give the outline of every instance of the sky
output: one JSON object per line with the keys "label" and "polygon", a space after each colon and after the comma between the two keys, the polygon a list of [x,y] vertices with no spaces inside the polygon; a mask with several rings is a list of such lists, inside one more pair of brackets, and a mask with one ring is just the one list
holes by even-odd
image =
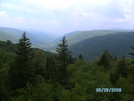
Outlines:
{"label": "sky", "polygon": [[119,28],[128,29],[134,29],[134,0],[0,0],[0,26],[18,28],[29,28],[33,29],[46,31],[51,32],[57,34],[65,34],[69,32],[76,31],[103,29]]}

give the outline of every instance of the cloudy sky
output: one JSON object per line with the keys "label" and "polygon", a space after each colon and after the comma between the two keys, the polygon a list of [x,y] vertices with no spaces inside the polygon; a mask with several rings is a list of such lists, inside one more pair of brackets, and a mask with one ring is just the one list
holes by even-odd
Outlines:
{"label": "cloudy sky", "polygon": [[82,30],[106,29],[115,28],[119,28],[134,29],[134,0],[0,0],[0,26],[12,27],[17,28],[30,28],[34,29],[47,31],[55,33],[64,34],[68,32]]}

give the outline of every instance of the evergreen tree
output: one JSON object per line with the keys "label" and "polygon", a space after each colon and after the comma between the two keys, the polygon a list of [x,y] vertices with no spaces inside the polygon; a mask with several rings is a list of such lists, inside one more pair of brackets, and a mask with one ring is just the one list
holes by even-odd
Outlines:
{"label": "evergreen tree", "polygon": [[101,65],[99,66],[103,65],[104,67],[105,68],[110,69],[111,65],[110,64],[112,60],[112,56],[110,54],[108,50],[104,51],[104,52],[101,57],[100,62],[99,60],[98,65]]}
{"label": "evergreen tree", "polygon": [[71,53],[70,52],[69,59],[69,63],[72,64],[74,63],[74,60]]}
{"label": "evergreen tree", "polygon": [[22,34],[22,38],[20,38],[18,45],[18,52],[17,50],[16,55],[14,63],[10,68],[9,72],[10,78],[10,88],[13,90],[20,88],[23,88],[26,84],[28,82],[30,82],[30,84],[33,78],[33,74],[32,70],[29,65],[29,61],[31,60],[32,56],[31,51],[32,51],[31,47],[31,43],[29,38],[26,37],[26,33],[25,32]]}
{"label": "evergreen tree", "polygon": [[79,59],[83,59],[83,57],[81,53],[78,57]]}
{"label": "evergreen tree", "polygon": [[59,83],[62,85],[66,85],[67,81],[68,81],[67,72],[67,67],[69,63],[69,56],[71,52],[72,51],[68,51],[70,50],[66,47],[68,47],[67,42],[67,40],[65,39],[65,35],[61,41],[61,43],[58,43],[58,48],[56,48],[56,50],[58,54],[58,56],[56,58],[58,62],[59,66],[58,70],[60,75],[59,76]]}

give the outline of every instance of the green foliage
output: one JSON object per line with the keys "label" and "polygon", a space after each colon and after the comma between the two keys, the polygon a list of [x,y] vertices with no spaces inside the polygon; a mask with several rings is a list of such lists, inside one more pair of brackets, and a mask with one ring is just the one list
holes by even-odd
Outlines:
{"label": "green foliage", "polygon": [[69,64],[73,64],[74,62],[74,60],[71,53],[69,56]]}
{"label": "green foliage", "polygon": [[36,85],[34,86],[34,90],[33,97],[34,97],[33,101],[53,101],[52,98],[52,85],[46,82],[44,78],[40,75],[37,75],[36,80]]}
{"label": "green foliage", "polygon": [[1,79],[0,84],[0,101],[2,101],[7,100],[8,92],[6,85],[6,83],[8,75],[8,71],[9,65],[7,64],[3,64],[0,59],[0,81]]}
{"label": "green foliage", "polygon": [[98,65],[102,66],[103,64],[104,68],[105,68],[109,70],[111,69],[111,65],[112,57],[107,49],[106,52],[105,50],[101,57],[99,63],[98,61]]}
{"label": "green foliage", "polygon": [[[75,97],[74,98],[80,101],[86,101],[99,100],[99,101],[105,98],[107,99],[109,98],[108,94],[100,93],[96,93],[96,88],[108,88],[113,87],[110,82],[109,77],[110,76],[106,73],[104,73],[104,69],[106,69],[102,67],[98,67],[96,64],[92,63],[89,64],[87,63],[83,65],[77,65],[76,67],[77,62],[74,63],[76,64],[70,65],[68,67],[68,72],[69,72],[71,76],[70,77],[70,81],[75,83],[75,85],[73,89],[72,90],[73,93]],[[97,98],[95,97],[96,95],[97,97]]]}
{"label": "green foliage", "polygon": [[[11,52],[5,50],[0,52],[0,81],[1,79],[0,88],[0,101],[133,101],[134,97],[134,60],[129,58],[113,58],[107,50],[103,53],[101,57],[89,63],[81,59],[77,59],[74,63],[74,60],[71,64],[70,60],[72,59],[70,52],[67,47],[65,37],[63,37],[62,43],[59,44],[60,47],[57,49],[59,53],[57,54],[57,58],[54,58],[55,54],[41,50],[36,48],[36,49],[31,50],[31,43],[24,33],[20,41],[18,48],[19,49],[17,53]],[[96,88],[120,88],[123,90],[119,93],[107,92],[96,92]],[[9,39],[7,42],[0,42],[4,45],[6,46],[14,45]]]}
{"label": "green foliage", "polygon": [[46,67],[45,66],[46,62],[46,58],[44,52],[40,50],[36,51],[33,53],[33,56],[31,60],[30,61],[29,66],[32,67],[33,71],[33,75],[35,76],[39,74],[43,76],[45,79],[46,75]]}
{"label": "green foliage", "polygon": [[78,58],[75,62],[76,66],[81,66],[87,64],[87,62],[83,60],[79,59]]}
{"label": "green foliage", "polygon": [[19,40],[18,47],[18,52],[16,52],[17,56],[15,58],[15,63],[11,66],[9,71],[10,79],[10,88],[13,90],[25,87],[26,83],[28,82],[32,82],[33,78],[33,69],[29,66],[29,62],[32,56],[31,53],[31,45],[30,40],[26,37],[26,33],[24,31],[24,34],[23,34],[21,39]]}
{"label": "green foliage", "polygon": [[10,98],[11,100],[12,101],[33,101],[34,97],[33,99],[33,88],[31,84],[29,82],[28,84],[27,82],[26,87],[19,89],[16,90],[16,96]]}
{"label": "green foliage", "polygon": [[1,46],[0,51],[12,52],[15,52],[17,49],[17,45],[15,44],[11,44],[13,43],[9,40],[5,41],[7,42],[4,41],[0,41],[0,48]]}
{"label": "green foliage", "polygon": [[[111,55],[115,56],[116,55],[120,58],[124,56],[126,57],[130,57],[129,52],[133,53],[133,50],[129,48],[129,46],[133,46],[134,40],[133,41],[134,37],[134,32],[126,32],[118,33],[118,32],[115,34],[111,34],[113,33],[106,35],[102,36],[98,36],[90,38],[88,38],[79,42],[73,44],[69,46],[69,49],[72,50],[72,55],[73,57],[77,57],[81,52],[85,60],[89,62],[90,61],[91,61],[96,57],[100,57],[103,52],[107,49],[110,51]],[[89,33],[88,36],[90,36]]]}
{"label": "green foliage", "polygon": [[58,44],[58,48],[56,48],[57,54],[58,52],[57,60],[62,67],[65,68],[69,63],[69,56],[71,52],[72,51],[69,51],[66,38],[65,39],[65,35],[61,41],[62,42]]}
{"label": "green foliage", "polygon": [[94,37],[100,35],[98,36],[102,35],[113,34],[120,32],[119,31],[115,31],[105,30],[94,30],[92,31],[83,31],[76,33],[69,37],[68,36],[69,45],[71,45],[78,42],[82,41],[86,39]]}
{"label": "green foliage", "polygon": [[58,75],[59,77],[58,72],[58,65],[57,65],[55,60],[51,57],[47,57],[46,64],[46,74],[47,72],[46,77],[47,80],[51,79],[52,81],[57,82],[58,80]]}
{"label": "green foliage", "polygon": [[58,70],[59,76],[58,79],[59,77],[58,81],[60,84],[65,86],[67,84],[68,80],[67,67],[69,63],[69,58],[71,51],[69,51],[66,38],[65,39],[65,35],[61,41],[62,42],[58,44],[58,48],[56,48],[56,50],[58,54],[58,57],[57,55],[56,59],[59,65]]}
{"label": "green foliage", "polygon": [[83,57],[81,53],[78,57],[79,59],[83,59]]}

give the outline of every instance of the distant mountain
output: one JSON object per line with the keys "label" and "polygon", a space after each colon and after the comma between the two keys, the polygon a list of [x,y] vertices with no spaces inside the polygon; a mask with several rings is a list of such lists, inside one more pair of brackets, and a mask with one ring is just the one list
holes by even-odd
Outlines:
{"label": "distant mountain", "polygon": [[[55,48],[57,47],[57,43],[61,42],[60,41],[60,39],[61,41],[64,35],[60,37],[59,37],[52,41],[53,45],[51,47],[50,46],[48,50],[52,52],[55,52]],[[72,35],[80,32],[82,31],[76,31],[72,32],[65,34],[67,41],[68,39],[68,37],[72,36]]]}
{"label": "distant mountain", "polygon": [[[3,33],[1,34],[0,35],[3,35],[5,33],[11,34],[10,35],[10,36],[7,36],[7,40],[8,39],[12,41],[13,41],[13,39],[15,43],[19,41],[15,41],[16,40],[18,40],[18,37],[21,38],[21,35],[25,32],[22,30],[20,30],[13,28],[0,27],[0,31]],[[44,49],[47,49],[51,44],[45,40],[44,40],[40,38],[36,35],[36,36],[32,33],[27,32],[27,37],[30,38],[31,41],[33,46],[36,47]],[[11,38],[11,35],[13,36],[14,36],[14,39]],[[4,36],[0,36],[2,37]]]}
{"label": "distant mountain", "polygon": [[0,39],[1,41],[12,40],[13,43],[17,43],[19,39],[20,38],[16,36],[6,32],[0,30]]}
{"label": "distant mountain", "polygon": [[52,33],[44,31],[37,30],[25,28],[21,28],[21,30],[26,31],[24,32],[31,33],[33,35],[38,37],[42,39],[50,42],[57,38],[57,36],[53,34],[52,36]]}
{"label": "distant mountain", "polygon": [[82,31],[72,35],[71,36],[67,38],[69,46],[70,45],[71,45],[75,43],[79,42],[86,39],[91,38],[95,36],[98,36],[110,34],[115,34],[119,32],[119,31],[105,30],[93,30],[91,31]]}
{"label": "distant mountain", "polygon": [[[65,34],[66,38],[70,37],[70,36],[79,32],[82,32],[80,31],[75,31]],[[52,41],[52,43],[56,43],[60,41],[63,37],[64,35],[60,37],[59,37]]]}
{"label": "distant mountain", "polygon": [[[69,33],[65,35],[67,40],[69,41],[67,42],[69,46],[73,44],[81,41],[86,39],[91,38],[95,36],[98,36],[110,34],[116,34],[120,32],[121,32],[123,31],[119,31],[105,30],[94,30],[90,31],[76,31]],[[54,52],[56,47],[57,47],[57,43],[61,41],[60,40],[63,38],[61,37],[59,38],[57,38],[54,42],[56,43],[52,45],[49,49],[49,51],[50,51]]]}
{"label": "distant mountain", "polygon": [[0,27],[0,31],[5,31],[3,32],[9,33],[16,36],[20,38],[21,36],[24,32],[24,31],[13,28],[4,27]]}
{"label": "distant mountain", "polygon": [[117,28],[113,28],[109,30],[120,31],[134,31],[134,29],[127,29]]}
{"label": "distant mountain", "polygon": [[126,56],[126,57],[130,57],[129,52],[134,52],[133,50],[128,47],[130,46],[134,47],[134,32],[122,32],[121,34],[121,32],[117,34],[110,34],[102,36],[98,36],[90,38],[87,39],[69,46],[69,49],[72,50],[72,53],[74,57],[76,57],[80,54],[82,54],[87,61],[91,61],[92,60],[96,57],[99,57],[107,48],[113,56],[116,55],[119,57]]}

